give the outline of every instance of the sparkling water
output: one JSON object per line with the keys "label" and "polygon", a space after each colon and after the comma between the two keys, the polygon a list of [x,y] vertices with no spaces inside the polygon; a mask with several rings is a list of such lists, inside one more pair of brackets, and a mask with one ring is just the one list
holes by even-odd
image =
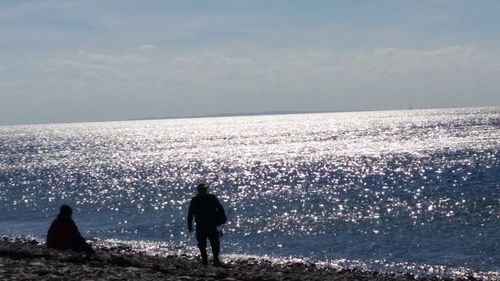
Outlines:
{"label": "sparkling water", "polygon": [[155,251],[156,247],[180,252],[192,250],[196,243],[192,234],[187,233],[186,218],[187,206],[198,182],[207,182],[226,208],[229,221],[223,228],[222,253],[267,256],[277,258],[301,257],[342,266],[360,266],[373,269],[408,271],[419,269],[435,272],[457,269],[499,273],[500,266],[500,107],[394,111],[207,118],[0,127],[0,234],[17,235],[34,235],[43,239],[50,223],[63,203],[73,206],[75,221],[85,237],[125,241]]}

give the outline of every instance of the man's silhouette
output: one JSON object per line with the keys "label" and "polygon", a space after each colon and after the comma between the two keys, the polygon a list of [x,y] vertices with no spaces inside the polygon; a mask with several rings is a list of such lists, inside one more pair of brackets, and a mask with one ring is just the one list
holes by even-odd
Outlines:
{"label": "man's silhouette", "polygon": [[220,261],[219,257],[220,247],[219,233],[216,227],[226,222],[226,216],[223,208],[216,196],[207,192],[208,186],[203,183],[197,185],[198,194],[194,197],[192,199],[190,203],[187,220],[189,233],[193,231],[192,221],[193,223],[193,215],[196,223],[196,237],[200,251],[203,265],[208,265],[207,246],[207,237],[210,242],[212,250],[214,261],[213,261],[216,266],[220,265]]}
{"label": "man's silhouette", "polygon": [[75,223],[72,218],[72,209],[67,205],[62,205],[60,208],[60,213],[52,223],[48,231],[46,242],[46,246],[50,248],[63,249],[71,249],[78,252],[84,252],[88,254],[93,254],[94,252],[90,245],[89,245],[81,235]]}

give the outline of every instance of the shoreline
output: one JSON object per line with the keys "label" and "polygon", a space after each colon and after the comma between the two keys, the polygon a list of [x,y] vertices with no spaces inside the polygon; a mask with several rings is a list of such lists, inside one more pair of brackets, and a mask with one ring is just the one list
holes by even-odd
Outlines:
{"label": "shoreline", "polygon": [[312,280],[360,281],[365,280],[392,281],[459,280],[494,280],[498,275],[487,278],[478,278],[472,275],[457,278],[428,275],[424,276],[405,273],[388,273],[358,269],[342,269],[305,262],[287,262],[280,264],[274,263],[269,260],[252,258],[223,259],[224,267],[202,266],[198,259],[188,255],[169,255],[165,256],[151,255],[134,250],[130,247],[119,245],[115,246],[93,245],[97,255],[90,257],[71,251],[62,251],[46,248],[42,242],[31,238],[14,238],[3,235],[0,239],[0,280],[154,280],[180,280],[187,281],[216,280],[233,281],[237,280],[258,281],[287,280],[285,281]]}

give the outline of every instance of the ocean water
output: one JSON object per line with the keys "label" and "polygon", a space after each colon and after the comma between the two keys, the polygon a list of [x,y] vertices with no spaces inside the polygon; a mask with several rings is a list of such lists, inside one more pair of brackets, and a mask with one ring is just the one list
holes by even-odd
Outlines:
{"label": "ocean water", "polygon": [[223,253],[227,255],[252,255],[272,257],[276,259],[301,258],[346,267],[359,267],[392,271],[456,274],[468,271],[498,274],[500,270],[500,107],[476,108],[232,117],[0,127],[0,235],[33,235],[42,239],[62,203],[74,206],[74,217],[84,237],[127,243],[154,252],[195,252],[194,236],[186,232],[186,208],[198,182],[207,182],[226,208],[230,222],[223,229]]}

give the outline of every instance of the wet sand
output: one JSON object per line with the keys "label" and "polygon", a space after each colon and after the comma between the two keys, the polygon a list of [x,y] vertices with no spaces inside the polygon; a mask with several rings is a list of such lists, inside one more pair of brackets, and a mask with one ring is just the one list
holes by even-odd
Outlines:
{"label": "wet sand", "polygon": [[0,280],[178,280],[182,281],[195,280],[219,280],[232,281],[236,280],[259,281],[284,280],[288,281],[301,280],[327,280],[350,281],[377,280],[381,281],[440,280],[474,280],[473,276],[462,279],[441,278],[434,276],[422,276],[416,277],[410,274],[383,273],[375,271],[367,271],[355,269],[337,269],[330,267],[321,267],[312,263],[301,263],[293,262],[281,264],[275,264],[267,260],[249,258],[228,260],[223,267],[202,266],[197,258],[186,256],[153,256],[133,251],[130,247],[116,246],[96,246],[96,255],[91,257],[70,251],[60,251],[46,248],[44,244],[35,240],[4,237],[0,238]]}

